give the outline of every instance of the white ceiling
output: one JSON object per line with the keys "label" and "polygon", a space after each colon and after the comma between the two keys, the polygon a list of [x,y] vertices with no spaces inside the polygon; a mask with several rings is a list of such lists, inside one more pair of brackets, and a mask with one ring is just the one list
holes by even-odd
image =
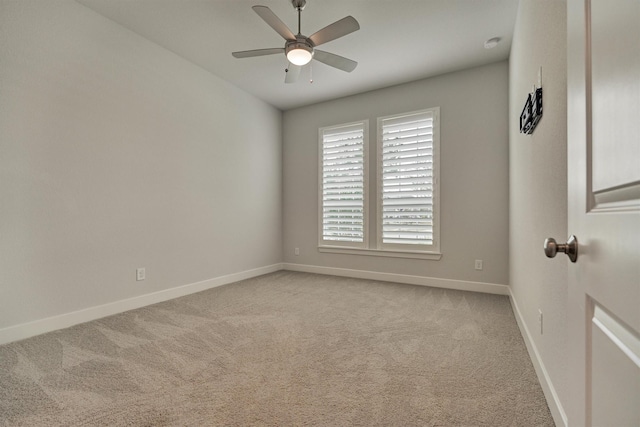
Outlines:
{"label": "white ceiling", "polygon": [[[348,15],[352,15],[360,24],[360,30],[323,45],[321,49],[358,61],[358,67],[349,74],[313,60],[313,84],[309,83],[309,65],[304,68],[296,84],[284,84],[287,61],[283,54],[241,59],[233,58],[230,52],[284,46],[284,40],[250,8],[257,4],[268,6],[295,34],[297,30],[297,15],[289,0],[76,0],[88,7],[282,110],[288,109],[503,60],[508,58],[519,0],[308,0],[302,15],[302,33],[308,35]],[[483,46],[484,41],[493,37],[502,37],[502,42],[495,48],[487,51]]]}

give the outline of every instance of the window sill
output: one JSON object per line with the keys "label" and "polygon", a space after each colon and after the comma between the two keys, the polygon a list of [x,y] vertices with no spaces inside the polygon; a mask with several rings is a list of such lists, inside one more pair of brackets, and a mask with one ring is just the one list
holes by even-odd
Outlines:
{"label": "window sill", "polygon": [[376,256],[381,257],[404,258],[433,260],[441,260],[442,254],[438,252],[416,251],[387,250],[343,247],[337,246],[319,246],[317,251],[325,253],[349,254],[353,255]]}

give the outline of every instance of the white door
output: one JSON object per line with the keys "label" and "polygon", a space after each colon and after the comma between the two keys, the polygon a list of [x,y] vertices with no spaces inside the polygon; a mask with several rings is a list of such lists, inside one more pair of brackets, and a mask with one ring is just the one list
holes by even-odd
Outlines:
{"label": "white door", "polygon": [[567,408],[569,426],[640,426],[640,0],[568,0],[568,195],[569,217],[568,230],[578,238],[578,258],[576,263],[569,263],[569,378],[570,396]]}

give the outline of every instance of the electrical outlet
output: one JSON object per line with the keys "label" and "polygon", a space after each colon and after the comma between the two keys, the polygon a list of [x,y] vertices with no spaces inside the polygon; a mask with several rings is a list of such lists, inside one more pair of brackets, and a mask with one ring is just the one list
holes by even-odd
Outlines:
{"label": "electrical outlet", "polygon": [[137,268],[136,271],[136,279],[137,281],[141,281],[145,280],[146,276],[146,272],[145,268]]}
{"label": "electrical outlet", "polygon": [[539,309],[538,312],[538,320],[540,328],[540,333],[542,336],[543,332],[543,313],[541,309]]}
{"label": "electrical outlet", "polygon": [[299,256],[300,254],[300,250],[299,248],[295,248],[294,251],[295,256]]}
{"label": "electrical outlet", "polygon": [[475,260],[475,270],[483,270],[483,260]]}

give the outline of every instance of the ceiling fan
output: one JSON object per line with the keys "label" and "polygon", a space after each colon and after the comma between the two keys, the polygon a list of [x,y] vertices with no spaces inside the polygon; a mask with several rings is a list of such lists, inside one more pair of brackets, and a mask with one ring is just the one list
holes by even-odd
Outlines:
{"label": "ceiling fan", "polygon": [[231,53],[236,58],[244,58],[284,53],[289,61],[289,65],[286,70],[285,83],[292,83],[296,81],[300,73],[301,68],[313,59],[317,60],[325,64],[347,72],[353,71],[357,67],[357,62],[341,56],[315,48],[320,45],[344,36],[358,30],[360,26],[355,18],[348,16],[327,26],[308,37],[301,34],[301,13],[306,4],[306,0],[292,0],[292,4],[298,13],[298,32],[296,36],[267,6],[253,6],[252,9],[270,26],[286,40],[284,48],[272,48],[242,51]]}

